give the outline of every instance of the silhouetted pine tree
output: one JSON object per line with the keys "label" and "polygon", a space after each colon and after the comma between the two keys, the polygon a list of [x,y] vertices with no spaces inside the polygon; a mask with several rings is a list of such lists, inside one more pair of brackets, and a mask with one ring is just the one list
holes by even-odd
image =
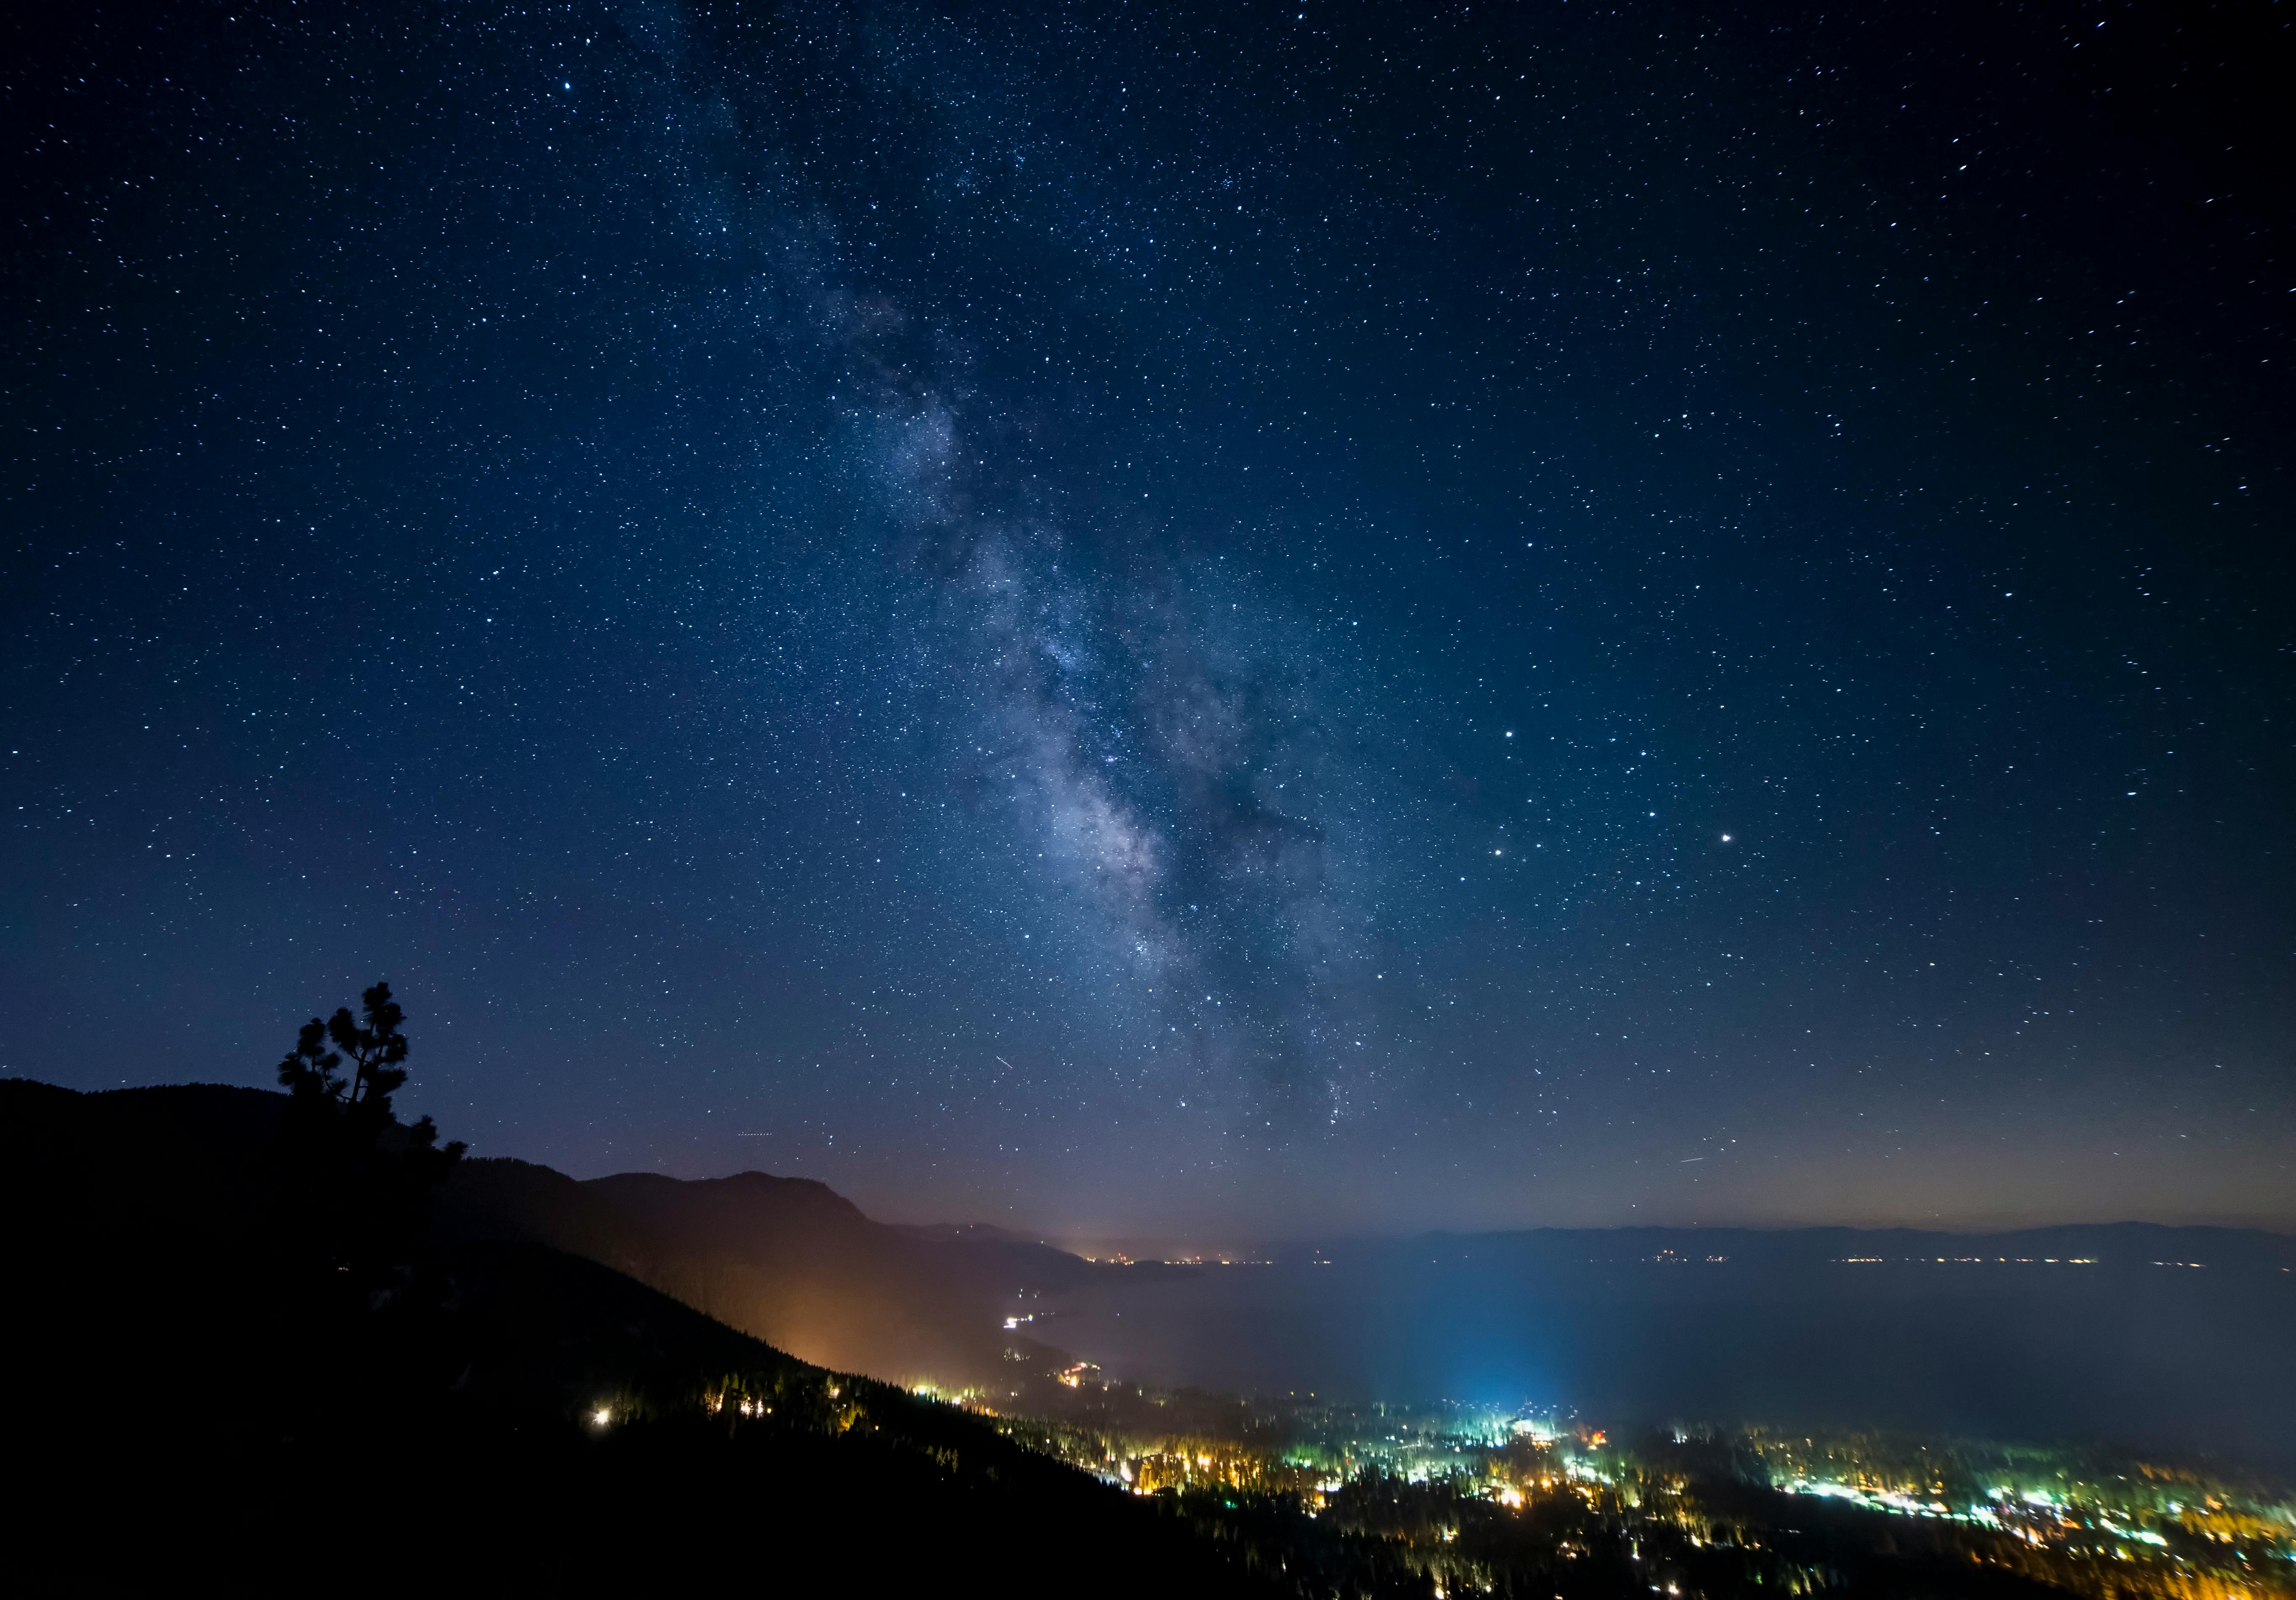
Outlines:
{"label": "silhouetted pine tree", "polygon": [[300,1030],[296,1044],[278,1065],[278,1079],[292,1096],[282,1138],[289,1188],[282,1199],[289,1228],[324,1264],[355,1272],[360,1279],[403,1261],[417,1243],[430,1194],[467,1147],[460,1141],[438,1145],[436,1127],[428,1114],[405,1128],[393,1119],[391,1095],[407,1081],[405,1013],[382,981],[363,991],[360,1017],[343,1006],[324,1022],[315,1017]]}

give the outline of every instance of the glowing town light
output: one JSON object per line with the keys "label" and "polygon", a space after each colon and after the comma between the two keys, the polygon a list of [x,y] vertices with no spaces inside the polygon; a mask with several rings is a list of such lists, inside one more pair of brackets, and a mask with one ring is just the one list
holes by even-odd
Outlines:
{"label": "glowing town light", "polygon": [[609,1425],[613,1418],[610,1408],[602,1407],[593,1412],[591,1419],[594,1425],[602,1427]]}

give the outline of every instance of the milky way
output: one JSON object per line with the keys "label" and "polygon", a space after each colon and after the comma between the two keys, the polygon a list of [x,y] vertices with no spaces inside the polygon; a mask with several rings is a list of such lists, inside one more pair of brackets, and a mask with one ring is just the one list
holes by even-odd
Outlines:
{"label": "milky way", "polygon": [[2255,156],[2276,142],[2272,29],[2144,12],[1811,12],[606,6],[504,16],[332,3],[53,27],[6,69],[13,148],[5,995],[0,1067],[61,1081],[259,1080],[299,1021],[387,975],[410,1008],[417,1106],[478,1148],[590,1171],[767,1167],[822,1177],[884,1212],[1149,1231],[1649,1221],[2294,1218],[2286,820],[2287,185]]}

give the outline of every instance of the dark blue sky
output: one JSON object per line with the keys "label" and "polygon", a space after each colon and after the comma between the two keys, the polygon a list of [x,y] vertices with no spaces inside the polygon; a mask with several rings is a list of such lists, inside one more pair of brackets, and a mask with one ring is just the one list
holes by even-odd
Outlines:
{"label": "dark blue sky", "polygon": [[2278,6],[1692,7],[366,6],[322,2],[70,12],[10,26],[5,528],[0,1068],[70,1084],[265,1079],[299,1021],[388,976],[410,1011],[414,1108],[474,1146],[566,1168],[819,1176],[885,1214],[1195,1232],[1627,1221],[2296,1220],[2291,817],[2289,21]]}

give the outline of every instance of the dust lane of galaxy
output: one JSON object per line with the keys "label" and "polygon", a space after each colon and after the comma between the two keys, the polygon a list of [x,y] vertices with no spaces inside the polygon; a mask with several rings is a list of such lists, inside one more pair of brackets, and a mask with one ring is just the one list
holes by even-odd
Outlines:
{"label": "dust lane of galaxy", "polygon": [[3,1069],[76,1085],[264,1079],[299,1021],[387,975],[411,1013],[414,1106],[475,1148],[591,1172],[767,1169],[823,1178],[881,1213],[1142,1232],[1747,1220],[1988,1224],[2118,1218],[2296,1223],[2288,743],[2289,179],[2262,171],[2282,38],[2257,7],[2190,24],[2162,9],[1264,8],[573,5],[516,14],[330,3],[47,20],[7,67],[12,185]]}

